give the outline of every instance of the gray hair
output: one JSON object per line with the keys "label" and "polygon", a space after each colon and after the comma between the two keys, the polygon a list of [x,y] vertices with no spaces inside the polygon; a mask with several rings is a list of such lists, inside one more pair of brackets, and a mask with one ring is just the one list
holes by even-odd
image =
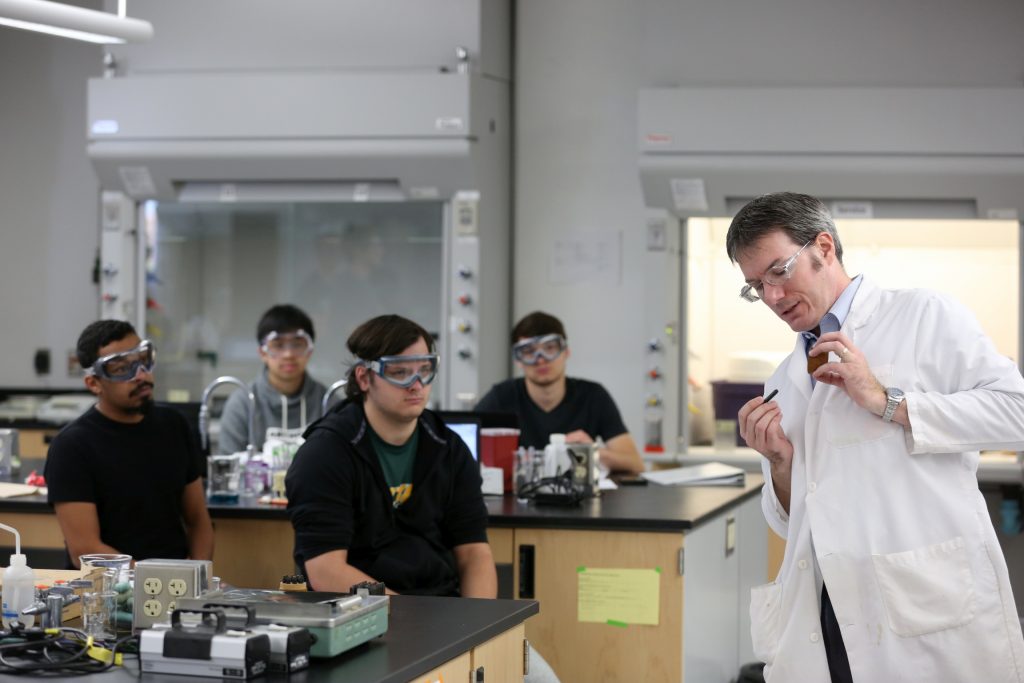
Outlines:
{"label": "gray hair", "polygon": [[776,231],[784,232],[796,245],[801,246],[814,239],[822,232],[828,232],[833,239],[837,260],[842,264],[842,246],[833,220],[826,206],[819,200],[808,195],[789,192],[779,192],[762,195],[747,203],[735,216],[729,228],[726,239],[727,256],[735,263],[738,254],[754,244],[764,236]]}

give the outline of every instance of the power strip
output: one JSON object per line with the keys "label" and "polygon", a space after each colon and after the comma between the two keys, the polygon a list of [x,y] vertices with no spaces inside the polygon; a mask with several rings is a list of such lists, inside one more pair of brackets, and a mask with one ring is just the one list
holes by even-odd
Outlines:
{"label": "power strip", "polygon": [[137,562],[135,566],[133,601],[133,630],[138,630],[150,627],[158,623],[170,623],[171,614],[176,607],[179,599],[197,597],[209,589],[209,581],[212,574],[212,562],[207,560],[188,560],[148,559]]}

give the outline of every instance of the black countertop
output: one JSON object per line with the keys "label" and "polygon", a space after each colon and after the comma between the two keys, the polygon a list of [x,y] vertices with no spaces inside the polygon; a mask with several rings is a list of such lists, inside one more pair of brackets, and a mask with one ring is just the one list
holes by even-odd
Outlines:
{"label": "black countertop", "polygon": [[518,500],[512,496],[485,497],[489,515],[489,525],[493,527],[518,527],[596,530],[686,531],[693,528],[752,497],[758,495],[763,484],[762,475],[747,473],[743,485],[717,486],[665,486],[651,483],[645,486],[623,486],[616,490],[602,492],[601,496],[584,500],[580,505],[572,507],[544,506]]}
{"label": "black countertop", "polygon": [[[409,596],[392,596],[388,631],[380,637],[330,659],[313,659],[309,669],[292,674],[269,674],[255,680],[286,681],[293,683],[326,683],[332,681],[357,681],[361,683],[405,683],[426,673],[514,627],[540,611],[537,601]],[[128,658],[124,667],[74,679],[114,682],[138,680],[138,659]],[[184,680],[214,680],[179,675],[143,673],[141,679],[145,681],[180,683]]]}
{"label": "black countertop", "polygon": [[[604,491],[600,497],[589,499],[574,507],[543,506],[518,500],[512,496],[485,496],[491,527],[559,528],[593,530],[686,531],[758,494],[764,481],[760,474],[747,473],[743,485],[721,486],[663,486],[655,484],[644,486],[625,486],[613,491]],[[288,519],[284,507],[261,504],[251,497],[244,497],[237,503],[209,503],[209,510],[212,518],[259,519]],[[0,500],[0,512],[50,513],[51,509],[42,495],[30,495]],[[43,460],[24,460],[19,481],[33,469],[42,472]]]}

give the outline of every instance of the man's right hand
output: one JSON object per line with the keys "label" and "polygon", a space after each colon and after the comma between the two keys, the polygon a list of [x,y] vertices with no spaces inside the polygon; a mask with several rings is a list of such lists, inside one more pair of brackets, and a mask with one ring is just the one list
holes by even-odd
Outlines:
{"label": "man's right hand", "polygon": [[766,402],[759,396],[747,402],[739,411],[738,420],[741,435],[748,445],[757,451],[770,462],[774,490],[780,503],[788,514],[791,488],[791,468],[794,449],[781,427],[781,409],[775,401]]}

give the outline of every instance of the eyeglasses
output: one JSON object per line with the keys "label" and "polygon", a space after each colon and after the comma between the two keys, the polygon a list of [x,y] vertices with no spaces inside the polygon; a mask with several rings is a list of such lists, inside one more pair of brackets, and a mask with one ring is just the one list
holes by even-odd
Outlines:
{"label": "eyeglasses", "polygon": [[263,340],[260,347],[263,352],[272,358],[278,358],[290,351],[299,356],[308,356],[313,352],[314,344],[312,339],[308,333],[301,329],[292,333],[279,333],[275,331],[268,334]]}
{"label": "eyeglasses", "polygon": [[791,277],[797,259],[801,252],[809,245],[815,241],[812,239],[806,243],[794,254],[781,264],[771,266],[764,274],[761,280],[747,284],[741,288],[740,295],[745,301],[754,302],[761,300],[765,284],[776,286],[788,281]]}
{"label": "eyeglasses", "polygon": [[149,374],[155,366],[156,349],[149,340],[144,340],[135,348],[122,352],[107,355],[97,359],[85,374],[91,375],[114,382],[126,382],[135,378],[140,368]]}
{"label": "eyeglasses", "polygon": [[390,384],[403,388],[408,388],[413,386],[417,380],[424,386],[430,385],[436,377],[439,358],[438,354],[423,354],[421,355],[405,355],[385,356],[373,361],[361,361],[362,365],[375,373]]}
{"label": "eyeglasses", "polygon": [[536,365],[541,357],[550,363],[563,353],[567,345],[565,338],[558,334],[550,334],[521,340],[512,347],[512,354],[514,359],[525,365]]}

